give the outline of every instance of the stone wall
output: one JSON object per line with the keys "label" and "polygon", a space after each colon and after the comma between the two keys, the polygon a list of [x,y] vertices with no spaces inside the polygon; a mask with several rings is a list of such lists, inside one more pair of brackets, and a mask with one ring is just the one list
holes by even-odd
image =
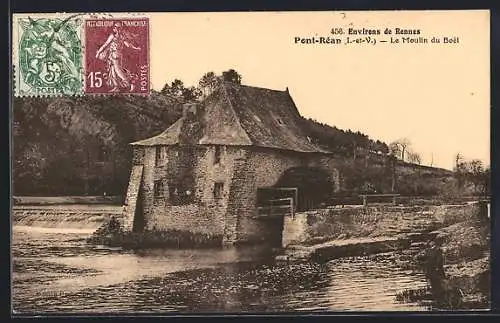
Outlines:
{"label": "stone wall", "polygon": [[136,212],[137,202],[138,197],[142,179],[143,165],[133,165],[131,172],[125,200],[124,209],[123,214],[124,212],[123,227],[124,231],[133,231],[133,225]]}
{"label": "stone wall", "polygon": [[[149,212],[145,212],[149,229],[156,229],[160,230],[171,229],[208,233],[220,235],[224,232],[226,210],[228,205],[231,182],[235,162],[242,154],[241,150],[231,147],[221,147],[220,161],[215,163],[215,145],[196,147],[188,159],[178,147],[168,147],[168,161],[154,168],[154,175],[148,179],[150,188],[152,181],[163,181],[163,188],[160,196],[146,195],[146,199],[151,200],[147,203],[151,205]],[[181,187],[190,191],[192,198],[182,203],[172,200],[170,193],[174,185],[185,184],[185,179],[191,182],[192,187]],[[216,197],[214,191],[216,183],[220,183],[222,187],[220,196]],[[179,190],[180,195],[180,186],[174,188]],[[187,175],[193,178],[186,179]]]}
{"label": "stone wall", "polygon": [[479,204],[475,204],[430,206],[415,206],[411,207],[391,206],[379,206],[332,208],[296,213],[294,217],[285,216],[282,242],[283,246],[294,244],[310,244],[319,243],[330,240],[358,237],[370,237],[393,236],[404,233],[430,231],[459,222],[481,217]]}
{"label": "stone wall", "polygon": [[142,203],[144,215],[145,226],[147,227],[150,223],[150,219],[152,218],[153,214],[154,189],[155,167],[155,147],[145,147],[142,158],[143,170],[143,174],[141,186],[140,191],[141,191]]}
{"label": "stone wall", "polygon": [[[220,162],[215,159],[215,145],[197,145],[188,147],[180,146],[163,146],[160,151],[155,147],[147,147],[134,151],[134,165],[144,164],[141,190],[146,228],[160,230],[173,229],[222,235],[224,243],[231,244],[237,242],[256,243],[271,239],[281,239],[280,235],[282,223],[262,220],[257,217],[257,192],[259,188],[274,186],[288,169],[296,167],[307,167],[320,168],[327,171],[334,183],[334,192],[342,189],[342,161],[335,157],[322,154],[306,154],[263,148],[239,146],[220,146]],[[365,209],[346,208],[341,210],[331,209],[296,215],[295,219],[285,218],[283,242],[288,243],[328,239],[336,235],[372,236],[388,234],[403,230],[412,230],[414,226],[398,226],[397,221],[420,223],[427,221],[432,224],[439,218],[437,210],[404,211],[395,209],[379,209],[371,207]],[[172,189],[178,194],[189,192],[189,199],[182,201],[172,199]],[[222,187],[220,196],[216,197],[214,192],[216,183]],[[161,182],[161,193],[155,187],[155,183]],[[421,214],[419,220],[415,220],[415,215],[411,213]],[[431,219],[421,215],[433,213]],[[157,152],[163,156],[159,161],[156,156]]]}
{"label": "stone wall", "polygon": [[[224,242],[230,244],[237,242],[260,242],[270,239],[280,238],[280,222],[273,223],[257,218],[257,189],[265,187],[273,186],[288,169],[296,167],[308,167],[321,168],[329,173],[335,183],[334,192],[342,188],[341,160],[323,154],[307,154],[253,147],[221,146],[220,162],[215,162],[215,145],[192,146],[189,154],[184,147],[164,146],[166,159],[163,163],[158,163],[155,154],[159,151],[154,147],[146,147],[143,154],[135,153],[134,165],[139,158],[144,166],[142,189],[144,198],[143,203],[147,229],[174,229],[223,235]],[[337,236],[367,236],[388,235],[413,230],[419,225],[432,226],[441,221],[448,221],[449,217],[441,218],[443,213],[451,212],[452,206],[447,206],[446,211],[421,207],[417,210],[393,207],[383,207],[328,209],[296,214],[295,219],[285,218],[284,243],[324,240]],[[189,190],[193,197],[186,203],[174,203],[169,193],[172,186],[183,186],[181,190]],[[163,189],[160,196],[155,195],[155,183],[161,180]],[[222,191],[217,199],[214,194],[215,183],[222,184]]]}
{"label": "stone wall", "polygon": [[[257,219],[257,188],[274,186],[286,170],[294,167],[305,166],[326,169],[336,184],[335,190],[338,189],[339,174],[334,160],[318,154],[303,154],[284,151],[251,147],[220,146],[220,162],[215,161],[215,145],[204,145],[202,146],[192,146],[188,153],[185,147],[171,146],[164,146],[159,149],[155,147],[145,147],[142,152],[135,150],[134,155],[134,165],[144,165],[141,189],[143,200],[145,228],[151,230],[159,230],[174,229],[223,235],[225,243],[231,244],[237,242],[261,242],[266,240],[280,238],[282,219],[275,221]],[[185,204],[172,200],[171,191],[174,185],[177,190],[190,190],[191,197]],[[214,195],[215,183],[222,185],[221,194],[217,199]],[[161,182],[162,190],[155,193],[155,183]],[[165,156],[158,160],[157,152]]]}
{"label": "stone wall", "polygon": [[274,186],[286,170],[295,167],[315,167],[327,170],[336,184],[335,190],[338,190],[339,176],[335,160],[320,154],[306,154],[252,147],[237,160],[237,165],[234,169],[234,174],[232,179],[231,192],[227,216],[237,215],[236,234],[228,239],[244,243],[257,243],[272,239],[280,238],[282,219],[275,220],[277,221],[257,219],[257,190],[260,188]]}
{"label": "stone wall", "polygon": [[[301,158],[300,154],[292,154],[275,150],[252,149],[248,154],[245,163],[240,172],[236,173],[233,180],[241,183],[237,193],[231,198],[232,207],[232,211],[238,215],[237,236],[236,240],[240,242],[260,242],[265,240],[273,233],[267,232],[275,226],[263,220],[257,218],[257,188],[273,186],[284,172],[291,167],[303,166],[307,165],[307,160]],[[275,233],[279,235],[279,231]]]}

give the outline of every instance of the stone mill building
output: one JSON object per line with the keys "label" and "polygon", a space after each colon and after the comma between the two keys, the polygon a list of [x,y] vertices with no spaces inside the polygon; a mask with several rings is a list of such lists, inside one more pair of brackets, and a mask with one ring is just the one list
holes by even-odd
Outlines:
{"label": "stone mill building", "polygon": [[317,188],[323,186],[322,192],[339,190],[339,176],[334,155],[314,144],[304,131],[302,125],[306,120],[301,117],[288,90],[280,91],[222,82],[217,89],[200,103],[184,105],[183,116],[163,132],[153,137],[132,143],[133,151],[133,163],[125,206],[125,227],[131,231],[172,229],[208,233],[220,236],[222,244],[254,243],[266,240],[275,240],[279,244],[283,217],[317,203],[322,194],[313,188],[303,189],[299,185],[302,170],[310,170],[307,177],[316,176]]}

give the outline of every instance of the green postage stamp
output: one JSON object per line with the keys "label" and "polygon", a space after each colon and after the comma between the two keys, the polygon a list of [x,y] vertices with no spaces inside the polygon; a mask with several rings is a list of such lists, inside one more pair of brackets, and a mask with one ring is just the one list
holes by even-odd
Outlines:
{"label": "green postage stamp", "polygon": [[71,15],[65,18],[45,17],[21,17],[14,21],[18,28],[13,30],[13,38],[18,38],[13,43],[13,60],[15,80],[15,96],[49,96],[81,94],[83,89],[82,38],[82,27],[83,20],[76,15]]}

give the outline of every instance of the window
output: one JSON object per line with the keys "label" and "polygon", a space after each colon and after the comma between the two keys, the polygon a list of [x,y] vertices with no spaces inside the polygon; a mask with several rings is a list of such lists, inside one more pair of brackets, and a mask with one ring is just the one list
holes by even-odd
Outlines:
{"label": "window", "polygon": [[143,161],[144,151],[142,148],[134,148],[133,153],[133,164],[136,165],[141,165]]}
{"label": "window", "polygon": [[156,166],[160,165],[161,161],[161,146],[156,146],[155,153],[155,164]]}
{"label": "window", "polygon": [[166,164],[167,162],[167,146],[157,146],[155,149],[155,166],[161,166]]}
{"label": "window", "polygon": [[221,159],[221,146],[215,146],[214,160],[214,164],[219,164]]}
{"label": "window", "polygon": [[178,186],[172,184],[168,186],[169,202],[172,205],[184,205],[188,204],[193,203],[193,202],[195,198],[194,190],[190,188],[185,188],[182,184]]}
{"label": "window", "polygon": [[154,196],[157,197],[162,197],[163,193],[163,184],[162,180],[156,180],[154,183]]}
{"label": "window", "polygon": [[216,199],[220,199],[222,198],[223,188],[223,183],[218,182],[214,184],[214,198]]}

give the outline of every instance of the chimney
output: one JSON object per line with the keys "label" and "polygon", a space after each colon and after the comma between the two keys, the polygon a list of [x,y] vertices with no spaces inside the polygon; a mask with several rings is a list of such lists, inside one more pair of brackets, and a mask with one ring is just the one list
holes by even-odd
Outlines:
{"label": "chimney", "polygon": [[183,117],[190,120],[197,116],[197,112],[198,104],[196,103],[184,103],[183,106]]}

